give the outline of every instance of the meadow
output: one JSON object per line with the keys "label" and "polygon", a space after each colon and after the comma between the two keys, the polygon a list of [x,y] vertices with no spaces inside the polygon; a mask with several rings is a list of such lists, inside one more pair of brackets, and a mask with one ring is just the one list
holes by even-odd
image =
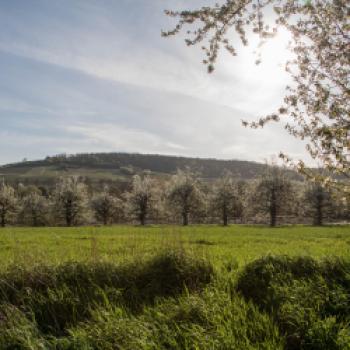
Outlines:
{"label": "meadow", "polygon": [[57,264],[67,261],[86,261],[97,260],[110,261],[118,263],[140,259],[151,256],[163,249],[181,247],[207,259],[216,266],[220,266],[226,262],[235,261],[241,266],[266,254],[295,256],[299,255],[319,258],[333,256],[345,257],[350,255],[350,226],[326,226],[322,227],[304,226],[292,226],[278,227],[273,229],[263,226],[232,225],[227,227],[203,225],[185,227],[177,226],[148,226],[144,227],[134,226],[80,227],[68,228],[64,227],[24,228],[5,228],[0,230],[0,248],[1,270],[12,264],[34,265],[39,264]]}
{"label": "meadow", "polygon": [[51,228],[5,228],[0,231],[0,349],[127,349],[289,349],[350,349],[350,226],[289,226],[273,228],[262,226],[233,225],[228,227],[197,225],[188,227],[168,226],[130,226]]}

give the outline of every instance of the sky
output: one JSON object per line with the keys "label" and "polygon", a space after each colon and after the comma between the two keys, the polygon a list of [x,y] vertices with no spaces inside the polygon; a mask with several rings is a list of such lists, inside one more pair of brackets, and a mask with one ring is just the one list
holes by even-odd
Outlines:
{"label": "sky", "polygon": [[263,162],[282,151],[297,159],[309,160],[303,143],[289,135],[280,123],[270,124],[260,131],[242,127],[241,120],[253,120],[275,110],[281,104],[289,78],[284,69],[284,62],[291,57],[287,49],[288,35],[283,32],[260,49],[263,61],[259,66],[255,64],[258,41],[252,37],[247,48],[238,44],[239,54],[235,58],[222,51],[214,73],[209,75],[202,63],[203,55],[200,47],[187,47],[184,43],[184,35],[168,38],[161,37],[161,30],[173,29],[174,21],[163,14],[165,9],[188,9],[210,4],[212,0],[27,0],[0,0],[0,164],[20,161],[25,158],[29,160],[40,159],[48,155],[64,153],[70,154],[86,152],[134,152],[245,160]]}

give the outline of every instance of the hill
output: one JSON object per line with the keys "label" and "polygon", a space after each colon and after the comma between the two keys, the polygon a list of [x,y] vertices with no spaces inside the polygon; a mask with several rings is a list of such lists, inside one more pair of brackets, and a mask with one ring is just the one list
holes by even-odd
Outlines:
{"label": "hill", "polygon": [[[0,176],[4,177],[7,182],[12,183],[16,183],[20,182],[28,184],[35,184],[40,185],[52,183],[57,177],[65,175],[77,175],[84,176],[87,180],[92,182],[111,181],[127,181],[132,175],[148,171],[154,176],[165,177],[175,173],[177,169],[182,169],[189,167],[200,174],[202,178],[210,180],[215,179],[221,176],[225,170],[231,171],[234,176],[238,179],[253,179],[260,175],[265,169],[265,164],[248,161],[195,158],[149,154],[121,153],[89,153],[91,154],[61,155],[51,156],[47,157],[43,160],[33,161],[25,161],[18,163],[5,165],[0,167]],[[296,174],[292,173],[293,177],[297,178]]]}

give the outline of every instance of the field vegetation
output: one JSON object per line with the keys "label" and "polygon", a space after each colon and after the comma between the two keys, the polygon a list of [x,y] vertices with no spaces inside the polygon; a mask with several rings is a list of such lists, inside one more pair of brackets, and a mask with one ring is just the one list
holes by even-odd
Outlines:
{"label": "field vegetation", "polygon": [[350,230],[348,226],[328,226],[324,227],[290,226],[271,228],[263,226],[233,225],[226,227],[210,225],[182,226],[124,226],[53,228],[1,228],[0,247],[1,266],[0,273],[0,349],[243,349],[350,349],[349,311],[350,277]]}
{"label": "field vegetation", "polygon": [[152,225],[144,227],[125,225],[121,226],[91,227],[45,227],[37,228],[19,227],[15,228],[9,227],[1,229],[0,244],[1,270],[12,264],[28,266],[43,264],[55,265],[63,262],[72,261],[85,262],[99,260],[117,263],[131,262],[150,258],[162,250],[180,247],[197,256],[209,259],[214,266],[221,266],[228,262],[241,267],[247,263],[267,254],[297,256],[311,256],[318,259],[329,256],[347,257],[350,252],[350,227],[346,225],[317,227],[299,225],[271,228],[260,225],[232,225],[225,227],[214,225],[195,225],[186,227],[167,225]]}

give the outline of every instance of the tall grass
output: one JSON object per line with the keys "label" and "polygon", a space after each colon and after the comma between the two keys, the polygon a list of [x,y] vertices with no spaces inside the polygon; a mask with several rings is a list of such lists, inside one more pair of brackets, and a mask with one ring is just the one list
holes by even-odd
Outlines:
{"label": "tall grass", "polygon": [[285,348],[289,350],[298,349],[350,349],[350,260],[336,259],[317,261],[309,257],[296,257],[292,258],[285,256],[267,256],[248,264],[240,274],[237,281],[237,289],[248,301],[252,301],[261,310],[267,312],[278,326],[286,341]]}

